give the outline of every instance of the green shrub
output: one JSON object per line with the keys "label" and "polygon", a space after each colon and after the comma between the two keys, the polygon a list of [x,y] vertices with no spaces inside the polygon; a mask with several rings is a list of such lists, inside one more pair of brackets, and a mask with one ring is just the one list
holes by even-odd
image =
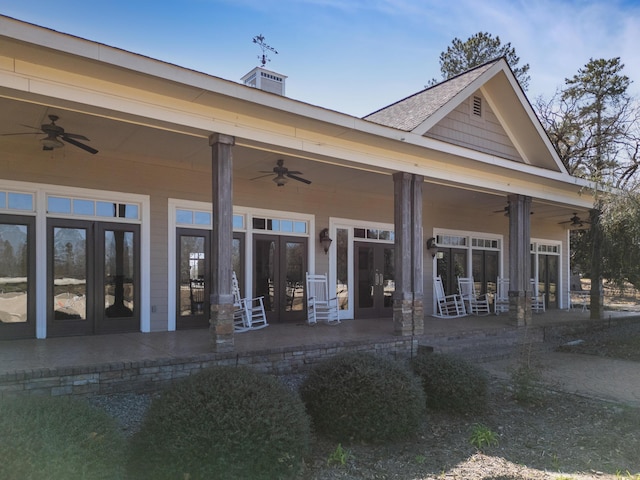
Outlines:
{"label": "green shrub", "polygon": [[331,438],[344,442],[363,441],[377,443],[410,437],[416,433],[424,421],[425,405],[424,395],[419,380],[409,369],[390,359],[366,353],[349,353],[336,356],[316,366],[310,373],[301,387],[301,395],[317,431]]}
{"label": "green shrub", "polygon": [[67,397],[24,396],[26,397],[0,399],[0,478],[5,479],[33,480],[116,479],[124,478],[125,440],[114,421],[102,411],[90,406],[85,400]]}
{"label": "green shrub", "polygon": [[426,397],[427,408],[457,413],[478,413],[485,409],[487,404],[487,398],[488,382],[486,374],[483,370],[462,359],[449,355],[437,353],[428,353],[419,355],[413,359],[412,366],[415,373],[421,378]]}
{"label": "green shrub", "polygon": [[309,450],[310,432],[309,419],[300,398],[288,390],[276,378],[242,367],[214,367],[192,376],[177,384],[153,401],[143,421],[140,432],[134,436],[130,466],[132,477],[136,479],[243,479],[262,479],[285,478],[297,475]]}

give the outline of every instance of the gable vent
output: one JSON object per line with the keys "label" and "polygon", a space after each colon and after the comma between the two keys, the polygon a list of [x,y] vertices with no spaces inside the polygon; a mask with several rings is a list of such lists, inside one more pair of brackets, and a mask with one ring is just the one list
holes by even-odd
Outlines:
{"label": "gable vent", "polygon": [[473,108],[472,106],[473,111],[473,115],[480,117],[482,116],[482,101],[481,97],[475,96],[473,98]]}
{"label": "gable vent", "polygon": [[478,97],[473,97],[473,114],[478,117],[482,117],[482,98]]}

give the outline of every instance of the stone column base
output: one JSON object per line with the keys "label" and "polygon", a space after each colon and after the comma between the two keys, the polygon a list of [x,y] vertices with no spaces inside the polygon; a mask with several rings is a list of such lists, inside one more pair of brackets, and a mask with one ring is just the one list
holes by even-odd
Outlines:
{"label": "stone column base", "polygon": [[234,327],[233,318],[234,308],[233,304],[212,304],[210,307],[210,333],[213,351],[216,352],[228,352],[234,350]]}
{"label": "stone column base", "polygon": [[399,336],[422,335],[424,332],[424,309],[422,300],[405,300],[395,299],[393,307],[394,334]]}
{"label": "stone column base", "polygon": [[413,302],[410,300],[394,299],[393,306],[394,335],[403,336],[411,335],[413,331],[413,311],[412,306]]}
{"label": "stone column base", "polygon": [[423,300],[414,300],[413,305],[413,335],[424,335],[424,305]]}
{"label": "stone column base", "polygon": [[531,325],[532,316],[531,301],[531,292],[527,291],[509,291],[509,318],[512,323],[518,326],[526,326]]}

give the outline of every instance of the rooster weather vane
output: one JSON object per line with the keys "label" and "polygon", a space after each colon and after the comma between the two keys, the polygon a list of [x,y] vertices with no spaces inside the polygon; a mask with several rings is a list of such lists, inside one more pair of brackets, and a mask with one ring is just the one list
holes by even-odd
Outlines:
{"label": "rooster weather vane", "polygon": [[260,35],[253,37],[253,43],[257,44],[262,50],[262,55],[259,55],[258,58],[261,62],[261,66],[264,67],[266,63],[272,61],[267,55],[267,51],[270,51],[277,55],[278,53],[274,48],[270,46],[265,43],[265,38],[261,33]]}

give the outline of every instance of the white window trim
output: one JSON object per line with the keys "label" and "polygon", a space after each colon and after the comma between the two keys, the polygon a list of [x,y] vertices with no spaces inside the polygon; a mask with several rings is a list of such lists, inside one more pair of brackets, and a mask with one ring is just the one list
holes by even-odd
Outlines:
{"label": "white window trim", "polygon": [[[3,186],[10,190],[34,194],[34,212],[3,210],[3,214],[36,215],[36,235],[35,239],[36,273],[35,286],[36,302],[35,306],[36,324],[36,338],[43,339],[47,337],[47,263],[47,218],[84,218],[88,221],[105,221],[119,223],[140,224],[140,270],[141,274],[140,283],[140,332],[150,332],[150,197],[146,195],[47,184],[2,180]],[[47,215],[47,195],[81,197],[112,202],[125,202],[136,203],[140,205],[140,220],[123,219],[118,217],[92,217]]]}
{"label": "white window trim", "polygon": [[[565,286],[565,270],[563,265],[565,258],[563,254],[563,242],[561,241],[531,237],[530,242],[533,246],[533,248],[529,254],[535,254],[536,261],[534,262],[535,270],[531,272],[531,276],[537,284],[539,278],[538,263],[538,254],[550,255],[559,257],[557,290],[556,294],[558,298],[558,309],[564,309],[565,301],[568,302],[568,284]],[[558,252],[538,252],[538,246],[540,244],[558,246]],[[571,276],[566,276],[567,280]],[[569,271],[566,275],[570,275]]]}
{"label": "white window trim", "polygon": [[[348,254],[349,262],[347,266],[348,298],[349,309],[339,311],[340,320],[353,319],[355,311],[354,306],[355,277],[354,272],[354,242],[361,242],[394,244],[394,241],[360,238],[354,238],[354,228],[374,228],[382,230],[390,230],[395,232],[395,225],[388,223],[374,222],[363,220],[357,220],[335,217],[329,217],[329,226],[330,238],[337,239],[337,229],[346,229],[348,232]],[[336,279],[337,271],[337,256],[335,248],[330,248],[329,253],[329,269],[328,273],[329,281],[329,289],[330,293],[336,291],[337,285]]]}

